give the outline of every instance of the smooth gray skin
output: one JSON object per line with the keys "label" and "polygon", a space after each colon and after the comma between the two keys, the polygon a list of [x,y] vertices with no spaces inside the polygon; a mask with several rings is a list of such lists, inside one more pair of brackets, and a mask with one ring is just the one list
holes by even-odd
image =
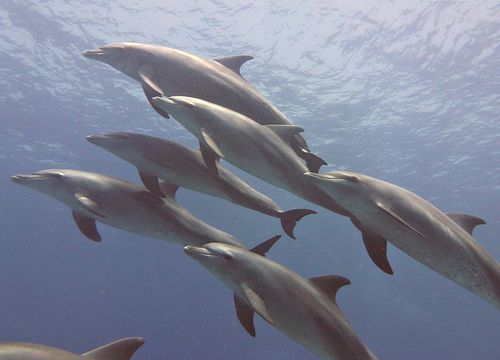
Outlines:
{"label": "smooth gray skin", "polygon": [[[153,97],[153,103],[162,109],[171,113],[174,118],[200,140],[201,148],[214,148],[207,143],[207,139],[218,146],[225,160],[245,171],[269,183],[293,193],[302,198],[328,209],[343,214],[347,214],[326,193],[309,181],[303,174],[307,169],[305,165],[286,143],[287,139],[303,129],[290,125],[274,126],[275,130],[271,130],[271,126],[260,125],[243,115],[227,108],[200,99],[181,96],[167,97]],[[281,134],[279,137],[275,131]]]}
{"label": "smooth gray skin", "polygon": [[184,252],[198,262],[228,286],[235,294],[273,326],[323,359],[342,360],[372,360],[377,359],[357,336],[336,304],[334,294],[339,287],[350,283],[346,278],[337,277],[342,281],[333,289],[322,289],[312,280],[308,280],[279,264],[255,253],[229,245],[213,243],[198,247],[185,246]]}
{"label": "smooth gray skin", "polygon": [[460,214],[446,214],[412,192],[390,183],[368,176],[351,172],[333,172],[326,174],[317,174],[309,173],[305,175],[323,189],[352,214],[353,223],[362,231],[367,240],[381,238],[388,241],[413,258],[487,301],[500,310],[500,265],[471,235],[474,226],[485,223],[482,219]]}
{"label": "smooth gray skin", "polygon": [[[103,135],[92,135],[85,137],[89,142],[107,150],[134,165],[140,173],[159,178],[176,187],[182,187],[223,199],[239,205],[265,214],[282,219],[284,229],[293,237],[293,226],[301,217],[316,212],[305,209],[298,209],[285,212],[271,199],[250,186],[230,171],[217,164],[218,176],[210,171],[205,164],[200,151],[195,151],[175,142],[145,135],[127,132],[121,132]],[[153,181],[152,187],[156,186],[158,181]]]}
{"label": "smooth gray skin", "polygon": [[136,337],[134,338],[125,338],[111,343],[95,349],[81,355],[56,348],[38,344],[16,342],[0,343],[0,360],[81,360],[85,359],[90,360],[129,360],[137,350],[144,343],[144,339]]}
{"label": "smooth gray skin", "polygon": [[[194,97],[206,100],[234,110],[245,115],[260,124],[292,124],[285,116],[241,76],[240,71],[241,64],[253,58],[245,55],[212,60],[204,58],[175,49],[161,46],[127,42],[107,45],[93,50],[89,50],[82,52],[85,57],[106,63],[141,83],[147,98],[150,103],[153,96],[168,95],[181,95]],[[296,150],[300,157],[307,158],[309,151],[305,141],[300,135],[295,137],[294,145],[298,146]],[[316,158],[315,165],[318,169],[309,169],[317,173],[319,166],[326,163]],[[155,105],[151,104],[161,115],[168,117],[168,112],[161,111]]]}
{"label": "smooth gray skin", "polygon": [[[51,169],[37,172],[30,175],[16,175],[12,177],[13,181],[43,193],[67,205],[75,212],[92,222],[94,220],[134,233],[185,245],[200,245],[214,241],[244,247],[238,239],[203,222],[195,217],[173,200],[168,198],[163,200],[153,195],[142,187],[117,178],[95,173],[75,170],[61,169]],[[86,234],[91,240],[101,241],[98,233],[90,237]],[[92,232],[87,223],[86,229]]]}

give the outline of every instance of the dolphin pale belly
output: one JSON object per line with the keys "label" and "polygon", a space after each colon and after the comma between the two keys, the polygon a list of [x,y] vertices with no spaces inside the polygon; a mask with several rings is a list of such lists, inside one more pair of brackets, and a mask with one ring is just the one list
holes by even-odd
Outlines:
{"label": "dolphin pale belly", "polygon": [[[172,195],[180,187],[186,188],[220,198],[245,207],[280,219],[283,229],[290,237],[295,238],[293,232],[296,223],[304,216],[315,213],[315,211],[304,209],[297,209],[284,211],[271,199],[250,186],[230,171],[217,164],[217,175],[208,169],[200,152],[192,150],[176,142],[140,134],[121,132],[103,135],[92,135],[86,137],[88,141],[107,150],[134,165],[138,170],[141,178],[146,188],[159,197],[164,197],[164,189]],[[160,185],[158,178],[164,181]]]}
{"label": "dolphin pale belly", "polygon": [[38,344],[26,343],[18,342],[0,343],[0,360],[80,360],[84,359],[91,360],[129,360],[138,349],[145,341],[141,338],[125,338],[100,347],[80,355],[56,348]]}
{"label": "dolphin pale belly", "polygon": [[489,302],[500,310],[500,265],[472,236],[472,230],[476,225],[485,223],[482,219],[462,214],[445,214],[424,199],[409,191],[390,183],[364,175],[350,172],[335,172],[326,174],[304,174],[324,190],[351,214],[351,219],[356,227],[362,232],[364,242],[370,256],[381,269],[388,273],[392,273],[386,254],[387,240],[413,258]]}
{"label": "dolphin pale belly", "polygon": [[236,314],[241,324],[250,335],[255,336],[253,317],[255,312],[276,328],[321,358],[333,360],[375,360],[376,358],[357,336],[337,305],[335,295],[339,288],[350,283],[348,279],[338,276],[324,276],[307,280],[290,270],[256,253],[229,245],[213,243],[199,247],[185,246],[184,251],[222,281],[235,293]]}
{"label": "dolphin pale belly", "polygon": [[345,214],[344,210],[337,205],[326,193],[302,175],[307,168],[287,144],[290,138],[304,130],[292,125],[260,125],[245,116],[227,108],[199,99],[180,96],[166,97],[155,97],[152,101],[159,107],[172,114],[174,118],[198,138],[203,158],[207,166],[212,172],[217,173],[217,160],[222,158],[243,170],[267,182],[297,195],[302,198],[333,211]]}
{"label": "dolphin pale belly", "polygon": [[[203,99],[231,109],[243,114],[261,124],[281,124],[290,125],[291,123],[280,111],[267,100],[248,82],[241,76],[240,67],[253,57],[247,55],[235,56],[213,60],[203,58],[179,50],[161,46],[127,42],[107,45],[97,49],[84,51],[83,56],[106,63],[141,83],[146,97],[154,109],[163,116],[169,118],[169,113],[152,102],[153,96],[172,95],[183,95]],[[323,160],[311,153],[303,137],[297,134],[290,139],[290,145],[307,164],[310,171],[317,172],[322,165],[326,164]]]}
{"label": "dolphin pale belly", "polygon": [[63,169],[41,170],[30,175],[16,175],[12,177],[13,181],[43,193],[63,203],[71,208],[75,222],[83,234],[88,238],[95,241],[100,241],[101,237],[96,228],[96,221],[134,233],[154,238],[182,244],[200,245],[215,241],[245,247],[238,239],[199,220],[175,202],[172,198],[160,199],[142,187],[114,177],[90,172]]}

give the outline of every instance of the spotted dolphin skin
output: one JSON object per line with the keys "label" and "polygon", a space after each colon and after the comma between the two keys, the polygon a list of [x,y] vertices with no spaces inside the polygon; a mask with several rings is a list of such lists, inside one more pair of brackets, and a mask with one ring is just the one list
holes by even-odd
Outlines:
{"label": "spotted dolphin skin", "polygon": [[243,115],[227,108],[200,99],[181,96],[172,97],[155,97],[151,100],[158,107],[172,114],[174,118],[195,136],[199,139],[200,148],[204,161],[212,172],[217,173],[217,159],[222,158],[237,167],[267,182],[297,195],[302,198],[336,212],[345,213],[327,194],[302,175],[307,168],[287,144],[290,138],[304,129],[293,125],[260,125]]}
{"label": "spotted dolphin skin", "polygon": [[[105,149],[136,166],[144,184],[151,192],[160,197],[164,196],[162,188],[173,194],[179,186],[227,200],[239,205],[280,219],[283,229],[290,237],[295,238],[293,232],[296,223],[304,216],[315,213],[315,211],[304,209],[296,209],[284,211],[271,199],[250,186],[228,170],[217,163],[218,176],[207,168],[199,151],[195,151],[175,142],[145,135],[127,132],[121,132],[103,135],[91,135],[86,137],[89,142]],[[163,183],[159,185],[158,178],[162,179]]]}
{"label": "spotted dolphin skin", "polygon": [[305,175],[324,190],[351,214],[351,219],[356,227],[361,230],[364,242],[370,256],[380,269],[388,273],[393,273],[386,256],[387,240],[413,258],[487,301],[500,310],[500,265],[472,236],[472,230],[476,225],[485,223],[483,219],[463,214],[445,214],[428,202],[411,192],[395,185],[369,176],[351,172],[334,172],[326,174],[305,173]]}
{"label": "spotted dolphin skin", "polygon": [[12,177],[14,182],[31,188],[47,195],[63,203],[71,208],[75,222],[83,234],[91,240],[100,241],[101,237],[96,228],[96,221],[134,233],[154,238],[185,245],[200,245],[214,241],[244,247],[238,239],[203,222],[192,215],[171,198],[161,199],[152,194],[144,188],[120,179],[100,174],[76,170],[60,169],[53,169],[40,171],[29,175],[23,175],[19,174]]}
{"label": "spotted dolphin skin", "polygon": [[0,360],[84,360],[127,360],[131,359],[133,355],[144,342],[143,338],[136,337],[132,338],[125,338],[95,349],[80,355],[56,348],[38,344],[26,343],[18,342],[0,343]]}
{"label": "spotted dolphin skin", "polygon": [[184,252],[198,262],[228,286],[235,294],[236,313],[240,322],[250,335],[255,336],[253,317],[255,312],[276,328],[321,358],[333,360],[375,360],[376,358],[357,336],[338,307],[335,298],[336,293],[339,288],[351,282],[341,276],[323,276],[308,280],[275,262],[247,250],[224,244],[213,243],[199,247],[185,246]]}
{"label": "spotted dolphin skin", "polygon": [[[170,95],[182,95],[194,97],[206,100],[234,110],[245,115],[260,124],[281,124],[290,125],[291,123],[280,111],[267,100],[250,84],[241,76],[240,67],[253,57],[247,55],[227,57],[213,60],[207,59],[175,49],[161,46],[127,42],[107,45],[93,50],[89,50],[82,52],[85,57],[107,63],[140,83],[148,100],[154,109],[163,116],[169,117],[168,112],[158,107],[151,101],[154,96]],[[290,139],[290,144],[300,157],[306,161],[309,171],[317,172],[322,165],[326,164],[323,160],[311,153],[303,137],[296,135]]]}

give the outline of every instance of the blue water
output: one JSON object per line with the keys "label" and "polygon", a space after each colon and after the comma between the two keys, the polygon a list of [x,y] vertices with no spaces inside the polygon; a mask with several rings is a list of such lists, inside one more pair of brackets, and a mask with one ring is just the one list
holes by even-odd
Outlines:
{"label": "blue water", "polygon": [[[10,175],[57,167],[90,170],[139,181],[133,167],[83,140],[85,135],[113,131],[134,131],[164,137],[195,147],[195,139],[173,121],[161,118],[149,107],[138,84],[107,65],[83,58],[81,51],[121,40],[163,44],[207,57],[220,57],[246,53],[256,58],[243,67],[243,74],[296,124],[304,127],[311,147],[331,164],[327,169],[346,169],[361,172],[401,185],[426,198],[445,211],[468,213],[484,218],[488,224],[475,230],[475,238],[500,260],[500,7],[496,1],[442,2],[348,2],[250,1],[90,1],[82,2],[9,0],[0,2],[0,341],[31,341],[81,352],[124,336],[144,336],[146,343],[133,359],[314,359],[313,355],[260,319],[256,320],[257,338],[250,338],[235,319],[231,291],[183,253],[179,246],[134,235],[98,224],[104,242],[97,244],[84,238],[73,223],[69,209],[47,197],[9,181]],[[396,275],[384,275],[368,258],[358,231],[346,219],[315,206],[238,171],[243,178],[286,208],[310,207],[320,213],[302,220],[295,231],[299,241],[283,239],[268,256],[307,277],[333,273],[349,278],[353,284],[339,291],[338,302],[358,334],[380,359],[464,359],[500,359],[500,314],[490,305],[390,246],[388,255]],[[253,245],[282,231],[275,219],[182,189],[177,200],[197,216]]]}

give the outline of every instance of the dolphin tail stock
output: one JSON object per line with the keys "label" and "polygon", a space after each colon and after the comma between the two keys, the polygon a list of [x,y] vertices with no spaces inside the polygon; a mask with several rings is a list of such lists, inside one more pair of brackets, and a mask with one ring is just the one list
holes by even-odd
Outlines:
{"label": "dolphin tail stock", "polygon": [[290,238],[295,239],[294,233],[294,229],[298,221],[304,217],[311,214],[316,214],[317,212],[313,210],[307,209],[293,209],[279,213],[279,216],[283,230]]}
{"label": "dolphin tail stock", "polygon": [[133,355],[144,343],[144,339],[137,337],[133,337],[129,338],[125,338],[97,348],[81,355],[84,359],[93,360],[129,360]]}

